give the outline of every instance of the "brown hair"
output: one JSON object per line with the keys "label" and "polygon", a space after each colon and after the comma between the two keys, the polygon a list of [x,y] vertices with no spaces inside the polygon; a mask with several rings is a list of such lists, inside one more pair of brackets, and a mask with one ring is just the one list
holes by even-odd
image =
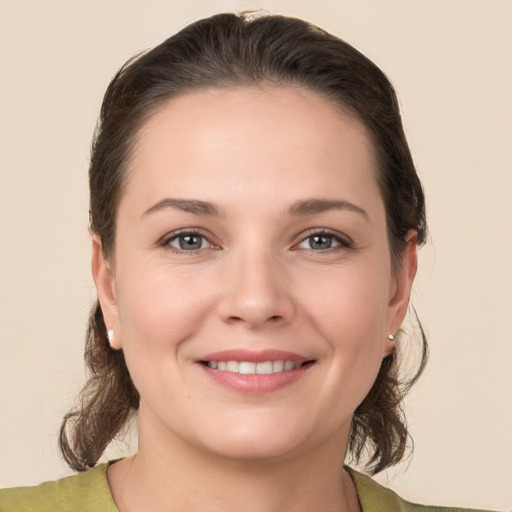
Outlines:
{"label": "brown hair", "polygon": [[[153,49],[131,60],[116,74],[106,91],[92,149],[90,168],[90,230],[101,239],[105,259],[111,257],[115,242],[117,206],[127,180],[127,168],[137,132],[150,115],[171,97],[195,90],[253,85],[298,86],[316,92],[359,119],[366,127],[374,145],[379,170],[377,178],[385,204],[389,245],[394,269],[399,266],[408,230],[416,230],[419,244],[425,241],[426,227],[423,191],[415,169],[402,126],[397,99],[391,84],[379,68],[349,44],[302,20],[280,16],[253,16],[249,14],[220,14],[191,24]],[[112,350],[107,343],[106,328],[100,307],[97,302],[92,311],[87,334],[85,357],[90,374],[76,408],[66,415],[61,426],[60,447],[65,459],[72,468],[80,471],[94,466],[108,445],[119,433],[139,404],[139,395],[129,375],[122,350]],[[365,457],[367,469],[377,472],[400,461],[406,451],[408,436],[401,405],[404,394],[419,376],[426,362],[427,344],[420,324],[422,347],[419,369],[411,379],[400,381],[397,350],[384,359],[375,383],[367,396],[355,411],[349,443],[349,451],[356,462]]]}

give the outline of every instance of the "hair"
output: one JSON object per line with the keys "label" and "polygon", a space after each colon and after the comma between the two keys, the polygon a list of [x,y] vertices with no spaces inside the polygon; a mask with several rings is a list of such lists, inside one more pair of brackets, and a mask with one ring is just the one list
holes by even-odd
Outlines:
{"label": "hair", "polygon": [[[377,179],[385,206],[389,246],[393,271],[399,268],[408,232],[415,229],[419,245],[424,242],[426,235],[424,196],[403,130],[397,98],[390,82],[380,69],[351,45],[307,22],[288,16],[240,14],[219,14],[193,23],[151,50],[131,59],[117,73],[106,90],[92,147],[89,173],[90,185],[90,231],[101,239],[103,254],[107,262],[112,256],[115,246],[117,208],[128,179],[128,167],[138,132],[148,118],[173,97],[194,91],[249,86],[278,87],[299,87],[320,95],[357,119],[365,126],[373,145],[378,169]],[[132,381],[122,351],[110,349],[101,308],[97,301],[92,310],[87,331],[85,357],[90,376],[75,407],[63,419],[60,434],[60,449],[67,463],[75,470],[82,471],[94,466],[110,442],[119,434],[139,405],[139,394]],[[373,474],[401,461],[406,454],[409,439],[402,407],[403,397],[422,372],[426,362],[428,348],[423,330],[419,324],[422,342],[420,361],[416,372],[409,378],[402,378],[399,369],[399,349],[384,358],[373,387],[354,413],[348,447],[352,460],[363,463]]]}

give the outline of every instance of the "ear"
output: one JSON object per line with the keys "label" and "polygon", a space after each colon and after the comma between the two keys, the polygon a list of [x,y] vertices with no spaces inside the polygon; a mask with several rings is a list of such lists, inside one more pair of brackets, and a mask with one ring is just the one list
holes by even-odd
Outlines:
{"label": "ear", "polygon": [[[411,290],[417,269],[417,231],[411,230],[407,233],[406,240],[406,246],[403,251],[400,265],[392,279],[392,285],[390,289],[390,297],[388,305],[387,318],[388,334],[395,335],[402,324],[407,312]],[[386,337],[384,352],[384,356],[388,355],[393,350],[394,342]]]}
{"label": "ear", "polygon": [[99,236],[93,234],[92,241],[92,273],[107,330],[114,329],[114,337],[110,344],[113,349],[121,349],[121,337],[119,315],[115,291],[115,274],[109,262],[105,260],[103,253],[101,240]]}

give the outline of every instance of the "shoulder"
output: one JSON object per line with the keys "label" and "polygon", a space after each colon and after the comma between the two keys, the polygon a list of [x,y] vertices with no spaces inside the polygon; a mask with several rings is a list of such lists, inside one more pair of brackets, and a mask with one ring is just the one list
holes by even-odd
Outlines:
{"label": "shoulder", "polygon": [[68,512],[72,510],[76,512],[118,512],[112,497],[106,476],[106,472],[109,464],[107,463],[98,466],[94,469],[55,481],[45,482],[37,486],[12,488],[0,490],[0,512]]}
{"label": "shoulder", "polygon": [[480,510],[422,505],[409,502],[401,498],[393,491],[380,485],[371,478],[355,471],[349,468],[347,468],[355,484],[363,512],[372,512],[376,511],[381,512],[487,512]]}

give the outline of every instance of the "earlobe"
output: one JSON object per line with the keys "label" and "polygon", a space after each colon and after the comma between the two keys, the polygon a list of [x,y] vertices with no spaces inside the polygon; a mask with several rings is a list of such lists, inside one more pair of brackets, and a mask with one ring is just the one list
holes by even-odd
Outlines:
{"label": "earlobe", "polygon": [[121,349],[119,318],[117,302],[115,292],[115,280],[114,271],[106,260],[103,254],[101,239],[97,235],[93,235],[92,240],[92,273],[107,330],[115,332],[115,336],[109,336],[108,340],[112,348],[117,349]]}
{"label": "earlobe", "polygon": [[[388,318],[387,323],[388,329],[388,333],[395,336],[399,329],[406,315],[411,291],[417,269],[417,234],[415,230],[411,230],[407,233],[406,240],[406,246],[403,251],[401,265],[396,271],[393,282],[393,289],[388,306]],[[388,339],[384,351],[384,355],[388,355],[393,348],[392,340]]]}

